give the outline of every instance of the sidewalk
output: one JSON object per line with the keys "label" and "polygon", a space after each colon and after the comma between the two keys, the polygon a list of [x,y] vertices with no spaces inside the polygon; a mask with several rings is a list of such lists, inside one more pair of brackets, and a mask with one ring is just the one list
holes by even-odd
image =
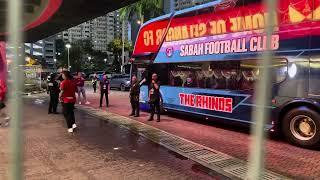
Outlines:
{"label": "sidewalk", "polygon": [[[137,121],[157,128],[186,139],[197,143],[215,150],[221,152],[225,153],[233,157],[246,161],[248,156],[250,139],[249,132],[244,128],[233,126],[224,125],[214,122],[208,122],[196,120],[189,117],[181,116],[162,116],[160,124],[154,121],[150,122],[146,121],[148,117],[149,113],[142,112],[140,118],[130,118]],[[293,146],[279,139],[269,139],[266,144],[266,168],[274,172],[297,179],[315,179],[320,177],[320,152],[301,148]],[[130,106],[128,98],[128,92],[112,91],[110,97],[110,107],[101,109],[113,113],[127,117],[130,112]],[[89,106],[99,110],[99,93],[94,94],[89,89],[88,98],[91,103]]]}
{"label": "sidewalk", "polygon": [[[23,131],[25,148],[24,155],[24,178],[28,180],[59,179],[92,180],[98,179],[105,180],[124,180],[128,179],[133,180],[150,180],[157,179],[161,180],[192,179],[222,179],[217,176],[214,178],[203,173],[201,167],[192,161],[181,158],[175,154],[160,146],[148,140],[125,129],[112,124],[89,115],[77,109],[76,117],[79,130],[73,134],[68,134],[64,120],[62,115],[47,115],[47,102],[45,98],[40,98],[46,101],[45,102],[28,97],[24,104],[25,110],[24,109]],[[8,128],[0,128],[0,180],[8,179]]]}

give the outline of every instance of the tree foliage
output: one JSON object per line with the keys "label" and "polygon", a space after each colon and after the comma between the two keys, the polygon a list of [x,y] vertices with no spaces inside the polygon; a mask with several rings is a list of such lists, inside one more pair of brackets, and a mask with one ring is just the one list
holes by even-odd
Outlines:
{"label": "tree foliage", "polygon": [[[114,58],[112,64],[112,69],[117,72],[119,72],[122,64],[122,56],[121,58],[122,53],[122,49],[123,43],[122,45],[122,40],[118,38],[116,38],[107,45],[107,47],[108,51],[113,53]],[[128,41],[124,41],[124,50],[127,51],[132,52],[133,48],[133,46]]]}
{"label": "tree foliage", "polygon": [[137,17],[141,22],[142,24],[146,19],[146,21],[157,16],[159,16],[163,14],[163,7],[162,0],[140,0],[140,1],[120,9],[120,19],[123,21],[127,21],[132,20],[132,17],[137,16]]}
{"label": "tree foliage", "polygon": [[[94,71],[100,71],[105,69],[106,68],[106,64],[103,59],[108,59],[108,57],[107,53],[105,53],[98,51],[93,50],[93,46],[90,40],[80,40],[75,42],[71,43],[71,47],[69,50],[69,52],[71,71],[75,72],[77,71],[81,71],[86,73],[90,73]],[[61,40],[56,40],[57,63],[57,66],[67,68],[68,60],[68,52],[65,46],[66,43]]]}

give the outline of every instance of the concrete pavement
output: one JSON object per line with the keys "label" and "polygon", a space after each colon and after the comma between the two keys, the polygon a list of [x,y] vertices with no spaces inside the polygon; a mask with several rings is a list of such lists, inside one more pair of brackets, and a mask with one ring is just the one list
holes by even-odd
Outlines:
{"label": "concrete pavement", "polygon": [[[115,180],[136,179],[142,180],[157,179],[161,180],[166,179],[224,179],[224,177],[218,176],[209,176],[203,171],[202,167],[192,161],[182,158],[162,147],[148,140],[125,129],[96,118],[77,110],[76,117],[79,130],[73,134],[68,134],[64,120],[62,115],[47,115],[47,103],[40,100],[28,99],[24,105],[23,133],[24,137],[24,178],[33,180],[48,179],[73,179],[77,180],[88,179],[92,180],[99,179],[104,180],[108,179]],[[8,179],[8,128],[0,128],[0,179]]]}

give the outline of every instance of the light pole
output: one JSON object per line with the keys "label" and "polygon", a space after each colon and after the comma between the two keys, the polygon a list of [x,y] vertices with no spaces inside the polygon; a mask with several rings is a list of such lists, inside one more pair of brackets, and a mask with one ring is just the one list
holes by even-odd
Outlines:
{"label": "light pole", "polygon": [[68,51],[68,71],[70,71],[70,50],[71,46],[68,42],[68,44],[66,44],[66,47]]}
{"label": "light pole", "polygon": [[55,70],[57,73],[57,67],[56,62],[57,64],[57,59],[55,57],[54,62]]}
{"label": "light pole", "polygon": [[107,61],[106,57],[104,60],[105,64]]}
{"label": "light pole", "polygon": [[125,37],[124,33],[125,27],[125,22],[127,21],[123,21],[122,24],[122,60],[121,69],[121,73],[124,73],[124,62],[125,64],[124,56],[125,58],[124,52],[125,54],[124,49],[124,45]]}

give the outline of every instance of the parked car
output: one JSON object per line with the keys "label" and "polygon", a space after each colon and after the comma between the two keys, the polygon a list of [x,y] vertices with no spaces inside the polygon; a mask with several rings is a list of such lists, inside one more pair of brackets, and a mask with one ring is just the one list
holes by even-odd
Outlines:
{"label": "parked car", "polygon": [[[97,71],[96,73],[98,78],[101,78],[103,73],[105,72],[103,71]],[[94,76],[94,73],[90,74],[88,78],[91,80]]]}
{"label": "parked car", "polygon": [[[74,77],[78,76],[78,72],[73,72],[72,75]],[[86,75],[84,72],[83,72],[81,72],[83,78],[84,77],[85,79]]]}
{"label": "parked car", "polygon": [[120,91],[124,91],[130,88],[130,75],[126,74],[114,74],[111,76],[110,83],[110,88],[116,88],[122,90]]}

